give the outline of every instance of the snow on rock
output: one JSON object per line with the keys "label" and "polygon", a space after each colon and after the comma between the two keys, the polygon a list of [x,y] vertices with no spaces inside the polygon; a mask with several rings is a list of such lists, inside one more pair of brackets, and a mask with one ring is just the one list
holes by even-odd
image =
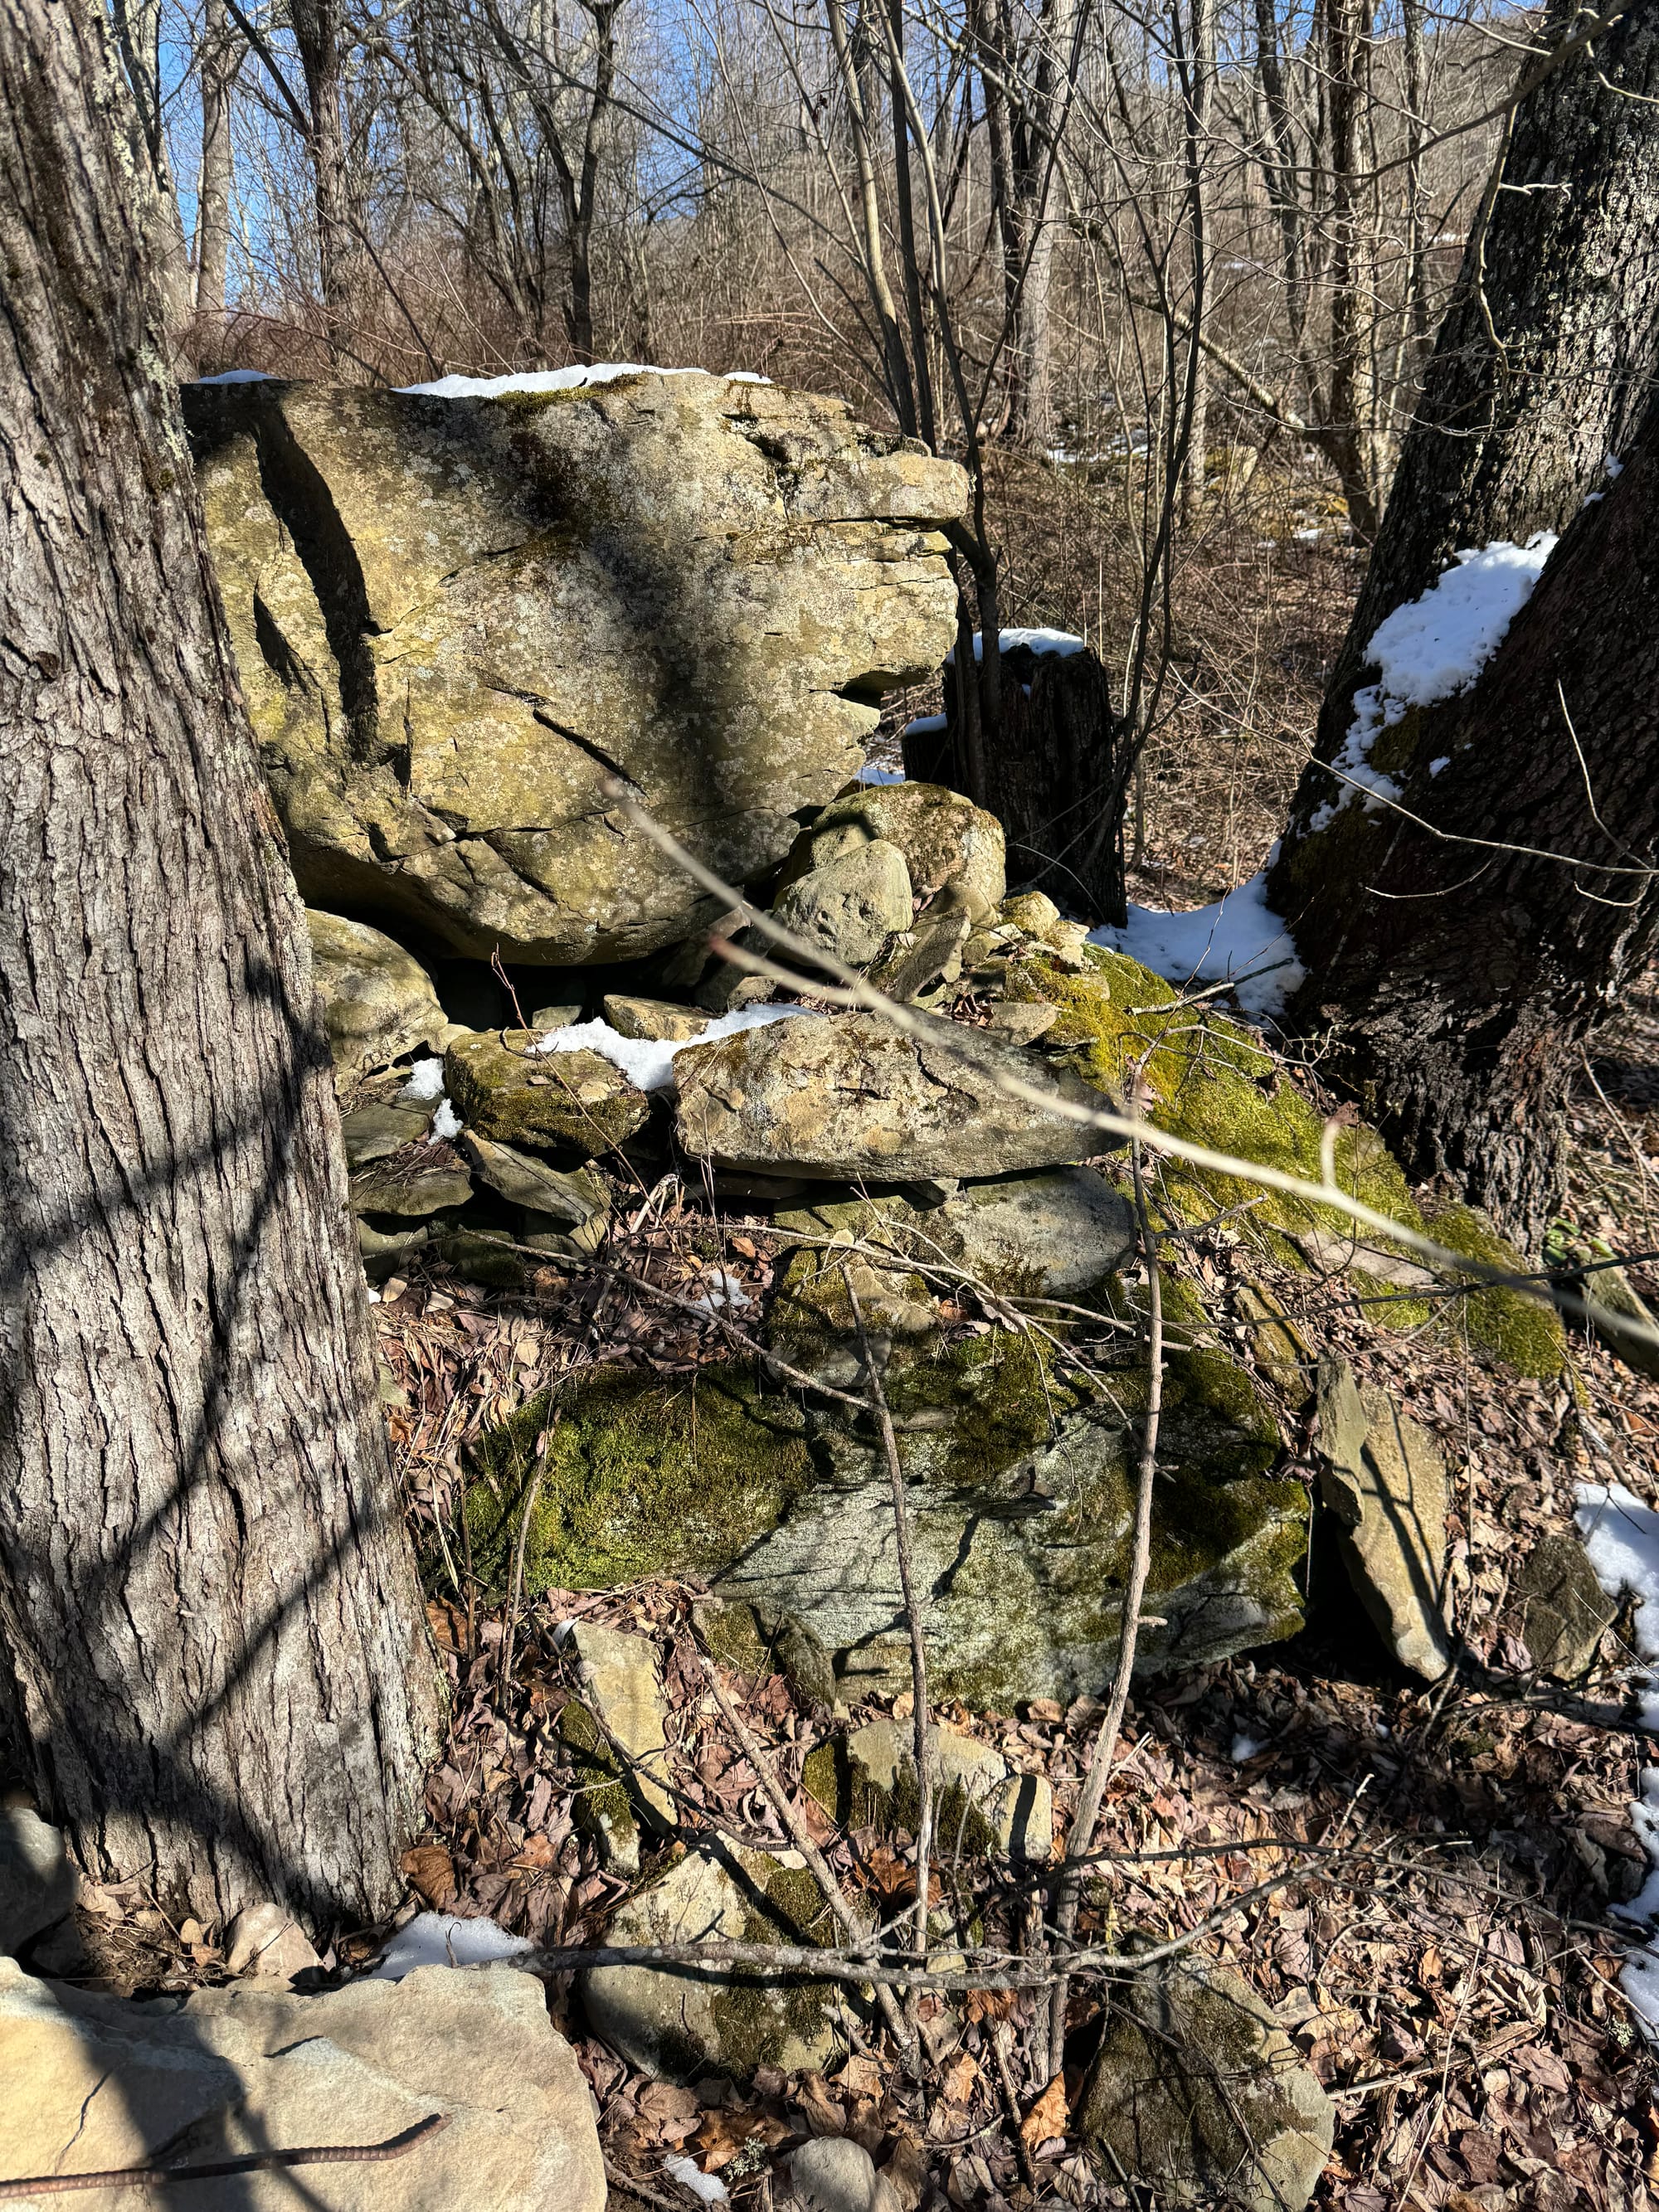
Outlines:
{"label": "snow on rock", "polygon": [[248,368],[238,368],[222,372],[214,375],[196,380],[201,385],[209,386],[234,385],[275,380],[266,372]]}
{"label": "snow on rock", "polygon": [[716,2174],[705,2174],[688,2154],[674,2154],[665,2160],[665,2172],[706,2203],[714,2204],[729,2201],[729,2192],[724,2181]]}
{"label": "snow on rock", "polygon": [[451,1141],[460,1133],[463,1125],[460,1116],[447,1095],[439,1100],[427,1141],[430,1143]]}
{"label": "snow on rock", "polygon": [[407,1080],[398,1093],[399,1098],[412,1103],[428,1103],[441,1098],[444,1091],[444,1062],[441,1057],[432,1057],[416,1062]]}
{"label": "snow on rock", "polygon": [[[516,394],[539,395],[606,384],[635,375],[705,376],[716,374],[696,368],[663,368],[647,364],[611,362],[484,378],[451,374],[431,382],[398,388],[407,395],[447,398],[497,398]],[[753,372],[726,372],[724,381],[768,385],[772,380]]]}
{"label": "snow on rock", "polygon": [[651,1091],[672,1087],[672,1061],[678,1052],[747,1030],[791,1018],[810,1017],[810,1010],[790,1006],[744,1006],[714,1020],[694,1039],[653,1040],[624,1037],[600,1018],[572,1024],[550,1031],[532,1050],[543,1054],[558,1054],[583,1050],[594,1052],[617,1067],[640,1091]]}
{"label": "snow on rock", "polygon": [[396,1981],[419,1967],[432,1966],[472,1966],[520,1959],[536,1948],[526,1939],[510,1935],[489,1917],[464,1917],[429,1911],[418,1915],[394,1935],[368,1978]]}
{"label": "snow on rock", "polygon": [[1497,649],[1517,612],[1527,601],[1558,539],[1545,531],[1522,546],[1504,540],[1456,553],[1455,562],[1421,597],[1395,610],[1372,635],[1365,664],[1378,670],[1378,681],[1355,694],[1353,720],[1332,766],[1342,780],[1338,794],[1316,811],[1310,827],[1320,830],[1358,793],[1367,811],[1400,796],[1400,781],[1369,765],[1376,736],[1399,722],[1410,708],[1428,706],[1469,688]]}
{"label": "snow on rock", "polygon": [[1254,877],[1211,905],[1185,912],[1170,912],[1130,905],[1126,926],[1106,925],[1091,932],[1088,941],[1123,953],[1175,984],[1229,982],[1243,1010],[1256,1018],[1275,1016],[1305,975],[1287,926],[1267,904],[1265,872]]}

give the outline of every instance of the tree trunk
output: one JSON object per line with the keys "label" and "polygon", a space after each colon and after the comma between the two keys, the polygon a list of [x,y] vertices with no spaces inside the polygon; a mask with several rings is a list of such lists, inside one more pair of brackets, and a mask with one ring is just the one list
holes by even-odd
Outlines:
{"label": "tree trunk", "polygon": [[201,172],[198,199],[195,305],[198,316],[212,327],[212,336],[204,333],[210,354],[221,334],[226,310],[231,192],[233,181],[232,94],[242,54],[240,36],[232,33],[222,0],[206,0],[200,73],[202,113]]}
{"label": "tree trunk", "polygon": [[240,702],[161,337],[145,208],[133,209],[120,135],[128,110],[94,0],[0,0],[0,1335],[9,1370],[0,1401],[0,1720],[50,1818],[66,1823],[82,1864],[100,1878],[143,1877],[167,1910],[215,1921],[249,1899],[276,1898],[314,1923],[380,1916],[401,1893],[397,1856],[416,1825],[434,1716],[434,1673],[376,1395],[374,1346],[350,1234],[336,1110],[301,915]]}
{"label": "tree trunk", "polygon": [[[1421,401],[1402,451],[1381,532],[1321,720],[1317,757],[1329,759],[1345,738],[1369,640],[1393,609],[1421,595],[1459,550],[1564,528],[1601,477],[1603,456],[1621,453],[1640,420],[1655,363],[1659,289],[1659,0],[1639,0],[1587,50],[1561,65],[1518,106],[1500,172],[1471,234],[1457,291],[1440,331]],[[1553,0],[1547,34],[1557,41],[1573,29],[1572,0]]]}
{"label": "tree trunk", "polygon": [[319,282],[327,343],[334,374],[353,381],[360,372],[352,344],[356,319],[362,306],[361,248],[352,228],[349,183],[343,121],[343,31],[335,0],[290,0],[289,16],[306,83]]}
{"label": "tree trunk", "polygon": [[1468,692],[1407,714],[1375,740],[1370,762],[1399,784],[1398,805],[1340,804],[1322,828],[1288,843],[1270,879],[1270,896],[1291,925],[1308,975],[1289,1012],[1303,1033],[1329,1032],[1323,1067],[1352,1092],[1417,1177],[1443,1174],[1527,1242],[1535,1243],[1558,1200],[1566,1085],[1579,1045],[1659,938],[1659,410],[1650,413],[1620,480],[1575,520],[1485,672]]}

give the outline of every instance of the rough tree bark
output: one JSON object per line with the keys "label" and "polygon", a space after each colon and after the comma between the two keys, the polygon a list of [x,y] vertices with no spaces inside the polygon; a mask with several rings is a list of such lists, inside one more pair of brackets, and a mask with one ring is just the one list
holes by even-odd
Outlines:
{"label": "rough tree bark", "polygon": [[289,15],[306,86],[308,155],[312,169],[319,281],[327,343],[334,374],[343,380],[354,380],[361,372],[351,349],[356,320],[362,306],[363,254],[353,225],[350,181],[343,121],[343,32],[337,0],[289,0]]}
{"label": "rough tree bark", "polygon": [[434,1716],[434,1673],[376,1395],[373,1342],[351,1243],[331,1080],[299,909],[238,691],[163,343],[131,113],[96,0],[0,0],[0,1732],[94,1875],[146,1877],[167,1907],[215,1920],[250,1899],[276,1897],[314,1922],[383,1912],[401,1893],[397,1855],[415,1826]]}
{"label": "rough tree bark", "polygon": [[[1601,478],[1603,457],[1623,452],[1644,410],[1659,333],[1659,0],[1636,0],[1626,15],[1546,77],[1516,108],[1500,166],[1472,230],[1457,289],[1440,331],[1350,630],[1321,715],[1318,757],[1329,758],[1346,735],[1367,642],[1389,612],[1425,591],[1459,550],[1562,529]],[[1553,46],[1577,32],[1575,0],[1553,0],[1541,40]]]}
{"label": "rough tree bark", "polygon": [[1270,881],[1310,974],[1290,1012],[1304,1032],[1333,1024],[1331,1055],[1323,1062],[1382,1127],[1414,1176],[1445,1175],[1528,1243],[1535,1243],[1558,1200],[1566,1084],[1580,1044],[1659,939],[1659,406],[1650,410],[1620,479],[1575,520],[1477,684],[1465,694],[1407,714],[1375,740],[1370,760],[1401,786],[1397,806],[1344,803],[1322,829],[1287,847]]}
{"label": "rough tree bark", "polygon": [[233,168],[232,125],[234,88],[245,50],[239,34],[232,31],[222,0],[205,0],[199,70],[202,112],[202,143],[197,218],[195,309],[210,328],[202,334],[210,354],[221,339],[226,310]]}

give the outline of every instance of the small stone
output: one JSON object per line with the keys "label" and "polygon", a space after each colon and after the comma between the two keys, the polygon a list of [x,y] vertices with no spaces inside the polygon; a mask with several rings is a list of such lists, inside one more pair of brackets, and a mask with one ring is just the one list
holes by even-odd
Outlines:
{"label": "small stone", "polygon": [[[632,2065],[656,2080],[695,2081],[709,2071],[746,2079],[759,2066],[823,2071],[844,2044],[848,1993],[841,1984],[788,1972],[762,1977],[750,1968],[727,1984],[710,1975],[690,1976],[666,1968],[627,1966],[590,1968],[582,1978],[583,2004],[594,2033]],[[617,1946],[679,1943],[712,1939],[811,1945],[838,1942],[841,1936],[812,1877],[795,1852],[769,1853],[715,1840],[689,1850],[647,1887],[623,1901],[608,1923],[603,1941]]]}
{"label": "small stone", "polygon": [[224,1942],[227,1969],[233,1977],[251,1974],[290,1981],[297,1973],[320,1967],[321,1960],[306,1935],[283,1907],[272,1902],[243,1907],[228,1924]]}
{"label": "small stone", "polygon": [[877,2172],[870,2152],[849,2136],[825,2136],[810,2139],[791,2155],[788,2169],[795,2198],[806,2212],[897,2212],[899,2200],[891,2183]]}
{"label": "small stone", "polygon": [[532,1029],[541,1033],[571,1026],[580,1021],[582,1011],[581,1005],[578,1002],[543,1006],[532,1010],[530,1018]]}
{"label": "small stone", "polygon": [[1163,2204],[1188,2205],[1223,2197],[1243,2212],[1304,2212],[1328,2159],[1334,2137],[1334,2109],[1273,2014],[1237,1973],[1188,1956],[1121,1990],[1085,2087],[1079,2131],[1109,2152],[1116,2169],[1147,2186]]}
{"label": "small stone", "polygon": [[896,939],[893,949],[871,969],[871,980],[876,988],[900,1004],[913,1001],[936,985],[953,983],[962,974],[962,949],[972,929],[971,921],[956,884],[948,884],[909,930]]}
{"label": "small stone", "polygon": [[832,1657],[814,1632],[794,1614],[761,1604],[706,1598],[693,1607],[693,1620],[712,1656],[739,1671],[757,1675],[781,1674],[793,1693],[806,1705],[832,1706],[837,1695]]}
{"label": "small stone", "polygon": [[975,924],[991,917],[1006,888],[1004,831],[997,817],[945,786],[919,781],[889,786],[866,787],[842,794],[817,816],[802,836],[786,866],[785,877],[814,867],[866,841],[889,841],[903,854],[915,896],[930,899],[947,884],[957,885]]}
{"label": "small stone", "polygon": [[1616,1618],[1618,1607],[1605,1595],[1580,1542],[1573,1536],[1548,1531],[1540,1538],[1515,1581],[1513,1594],[1518,1603],[1517,1628],[1536,1667],[1559,1680],[1571,1680],[1583,1674],[1595,1661],[1602,1634]]}
{"label": "small stone", "polygon": [[342,1133],[349,1167],[355,1170],[398,1152],[427,1136],[435,1111],[435,1101],[428,1103],[372,1103],[355,1109],[342,1118]]}
{"label": "small stone", "polygon": [[714,1017],[701,1009],[677,1003],[611,994],[602,1000],[603,1017],[619,1035],[627,1038],[660,1042],[688,1042],[702,1036]]}
{"label": "small stone", "polygon": [[80,1875],[68,1852],[63,1832],[42,1820],[27,1803],[12,1802],[0,1805],[0,1954],[11,1954],[20,1951],[72,1913],[79,1893]]}
{"label": "small stone", "polygon": [[667,1706],[659,1681],[654,1646],[648,1638],[584,1620],[574,1625],[571,1639],[581,1665],[583,1690],[616,1740],[637,1764],[628,1772],[628,1784],[658,1824],[671,1828],[677,1820],[673,1799],[665,1785]]}
{"label": "small stone", "polygon": [[1000,1001],[991,1008],[988,1024],[992,1034],[1017,1046],[1029,1045],[1052,1028],[1059,1017],[1059,1009],[1043,1001]]}
{"label": "small stone", "polygon": [[495,1141],[555,1150],[586,1161],[611,1150],[642,1127],[649,1116],[648,1099],[616,1066],[594,1053],[544,1054],[532,1050],[537,1033],[523,1030],[465,1037],[445,1054],[446,1086],[461,1119],[475,1133]]}
{"label": "small stone", "polygon": [[814,949],[830,954],[848,966],[863,969],[876,960],[894,933],[909,929],[913,916],[911,881],[902,853],[894,844],[878,839],[853,848],[785,886],[774,904],[777,920]]}
{"label": "small stone", "polygon": [[383,1226],[358,1217],[355,1226],[359,1251],[368,1280],[380,1281],[389,1276],[406,1256],[428,1246],[432,1240],[433,1225],[426,1220],[403,1226],[389,1223]]}
{"label": "small stone", "polygon": [[1438,1680],[1450,1662],[1444,1617],[1447,1489],[1443,1461],[1430,1432],[1397,1409],[1384,1392],[1358,1387],[1348,1363],[1326,1357],[1319,1367],[1317,1448],[1322,1460],[1321,1497],[1338,1523],[1339,1543],[1355,1590],[1400,1662],[1428,1680]]}
{"label": "small stone", "polygon": [[1053,901],[1041,891],[1031,890],[1012,895],[1001,902],[999,910],[1001,920],[1016,927],[1023,934],[1046,944],[1060,920],[1059,910]]}

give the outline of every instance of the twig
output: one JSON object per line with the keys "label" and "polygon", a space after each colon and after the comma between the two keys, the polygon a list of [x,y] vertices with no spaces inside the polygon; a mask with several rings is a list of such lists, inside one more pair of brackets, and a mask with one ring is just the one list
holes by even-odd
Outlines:
{"label": "twig", "polygon": [[[1148,1277],[1148,1396],[1144,1424],[1133,1548],[1123,1601],[1119,1650],[1111,1688],[1070,1831],[1060,1875],[1053,1923],[1061,1942],[1069,1941],[1076,1921],[1079,1889],[1073,1858],[1090,1850],[1114,1763],[1117,1733],[1126,1706],[1135,1658],[1141,1606],[1150,1565],[1152,1501],[1161,1405],[1164,1357],[1162,1282],[1157,1240],[1147,1205],[1141,1147],[1137,1140],[1131,1152],[1133,1195]],[[1049,2073],[1059,2070],[1064,2050],[1068,1978],[1063,1966],[1051,1996],[1048,2058]]]}
{"label": "twig", "polygon": [[991,2046],[1006,2122],[1006,2134],[1013,2149],[1021,2176],[1034,2199],[1042,2194],[1030,2148],[1023,2131],[1017,2096],[1007,2052],[1012,2033],[1006,2022],[998,2023],[991,2038]]}
{"label": "twig", "polygon": [[398,2160],[449,2125],[452,2115],[436,2112],[380,2144],[301,2148],[252,2154],[227,2160],[190,2165],[167,2162],[75,2175],[45,2176],[0,2182],[0,2200],[14,2200],[46,2195],[112,2188],[156,2189],[184,2182],[319,2164],[380,2164]]}
{"label": "twig", "polygon": [[[837,1923],[854,1947],[866,1938],[829,1865],[779,1779],[769,1759],[726,1693],[709,1660],[698,1650],[696,1656],[716,1703],[796,1849],[805,1860]],[[915,2058],[920,2049],[914,2030],[890,1990],[874,1974],[854,1978],[874,1980],[882,2014],[902,2048]]]}
{"label": "twig", "polygon": [[928,1948],[929,1874],[933,1814],[928,1691],[921,1611],[915,1588],[906,1482],[890,1412],[849,1269],[843,1264],[841,1270],[857,1332],[860,1359],[879,1428],[892,1491],[897,1567],[910,1644],[913,1695],[913,1736],[920,1807],[915,1854],[917,1893],[915,1949],[925,1960]]}

